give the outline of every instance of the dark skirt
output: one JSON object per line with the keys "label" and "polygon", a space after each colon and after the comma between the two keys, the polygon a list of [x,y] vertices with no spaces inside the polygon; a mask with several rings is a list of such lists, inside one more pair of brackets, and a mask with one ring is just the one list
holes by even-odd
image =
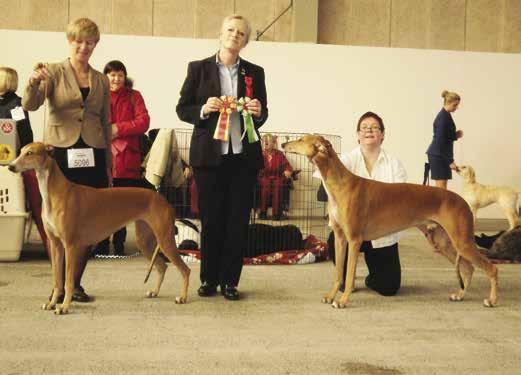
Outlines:
{"label": "dark skirt", "polygon": [[54,157],[63,173],[68,180],[75,183],[97,188],[104,188],[108,187],[108,178],[107,174],[105,149],[93,148],[94,152],[95,167],[77,168],[69,168],[67,161],[67,149],[80,148],[87,148],[91,147],[86,144],[80,136],[78,141],[72,146],[64,148],[60,147],[54,147]]}
{"label": "dark skirt", "polygon": [[452,171],[449,166],[450,164],[447,159],[440,156],[428,155],[428,160],[430,165],[431,177],[432,180],[448,180],[452,179]]}

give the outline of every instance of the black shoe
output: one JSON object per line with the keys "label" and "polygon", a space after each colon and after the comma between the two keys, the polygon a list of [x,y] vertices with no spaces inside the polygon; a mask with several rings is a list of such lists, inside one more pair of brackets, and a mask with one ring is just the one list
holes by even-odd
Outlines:
{"label": "black shoe", "polygon": [[72,297],[72,301],[83,303],[86,303],[91,301],[91,297],[85,293],[83,287],[79,286],[79,287],[74,289]]}
{"label": "black shoe", "polygon": [[101,245],[97,245],[93,252],[94,257],[96,255],[109,255],[109,246]]}
{"label": "black shoe", "polygon": [[124,244],[114,244],[114,255],[121,256],[123,256],[125,252],[124,249]]}
{"label": "black shoe", "polygon": [[369,289],[373,289],[375,288],[371,285],[372,281],[372,278],[370,274],[365,278],[365,284]]}
{"label": "black shoe", "polygon": [[230,300],[238,300],[239,298],[239,293],[235,286],[231,285],[221,285],[221,293],[224,297],[225,299]]}
{"label": "black shoe", "polygon": [[207,297],[215,295],[217,291],[217,289],[216,285],[205,282],[203,282],[197,291],[199,296],[203,297]]}
{"label": "black shoe", "polygon": [[262,212],[260,213],[258,218],[262,220],[267,220],[267,214],[266,212]]}

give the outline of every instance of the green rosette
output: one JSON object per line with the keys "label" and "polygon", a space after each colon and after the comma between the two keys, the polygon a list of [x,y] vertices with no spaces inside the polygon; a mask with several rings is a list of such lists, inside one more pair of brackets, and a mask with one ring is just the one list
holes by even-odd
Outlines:
{"label": "green rosette", "polygon": [[253,143],[259,141],[259,139],[254,126],[253,119],[251,114],[247,108],[247,104],[252,100],[247,97],[241,97],[237,103],[237,110],[242,114],[244,121],[244,132],[241,138],[242,140],[246,134],[249,143]]}

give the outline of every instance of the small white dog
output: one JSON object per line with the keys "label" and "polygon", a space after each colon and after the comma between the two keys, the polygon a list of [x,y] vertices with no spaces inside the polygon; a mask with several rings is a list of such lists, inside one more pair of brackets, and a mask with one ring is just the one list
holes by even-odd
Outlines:
{"label": "small white dog", "polygon": [[509,229],[514,228],[520,221],[517,211],[518,209],[518,198],[521,193],[521,190],[516,190],[509,187],[485,185],[480,184],[476,182],[476,178],[474,170],[471,166],[459,166],[457,172],[463,179],[464,183],[462,197],[466,200],[470,207],[475,219],[477,210],[495,203],[499,204],[506,216],[509,223]]}

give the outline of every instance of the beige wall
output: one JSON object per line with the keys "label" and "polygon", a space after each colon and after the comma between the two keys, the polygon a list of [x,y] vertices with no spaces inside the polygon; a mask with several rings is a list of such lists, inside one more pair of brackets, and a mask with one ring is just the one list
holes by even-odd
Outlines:
{"label": "beige wall", "polygon": [[[294,7],[273,25],[260,40],[284,42],[297,41],[366,46],[516,53],[521,53],[521,0],[294,0]],[[253,28],[253,37],[270,23],[290,4],[290,0],[61,0],[0,0],[0,24],[2,28],[49,31],[62,31],[68,21],[83,16],[89,17],[98,23],[103,33],[133,35],[208,38],[215,37],[217,28],[224,16],[234,12],[243,14],[251,20]]]}
{"label": "beige wall", "polygon": [[[445,89],[456,91],[462,95],[461,107],[454,115],[455,122],[466,134],[455,146],[456,163],[469,163],[475,167],[479,182],[521,187],[521,105],[521,54],[503,54],[413,49],[321,45],[301,43],[252,42],[244,51],[243,57],[264,66],[266,72],[270,117],[262,131],[317,132],[342,135],[342,150],[355,148],[355,124],[358,117],[368,109],[379,113],[384,119],[387,131],[384,147],[402,160],[409,174],[409,182],[421,183],[426,149],[432,138],[432,121],[442,105],[441,91]],[[137,89],[142,92],[151,115],[151,127],[191,127],[178,120],[175,110],[180,88],[185,77],[187,62],[211,55],[218,47],[217,39],[198,39],[111,35],[103,35],[90,63],[100,71],[107,61],[118,58],[126,63],[130,76],[135,79]],[[60,61],[66,58],[68,50],[64,33],[0,30],[0,38],[5,41],[1,64],[14,67],[19,71],[21,86],[26,82],[34,63]],[[30,114],[36,139],[41,139],[43,124],[43,110]],[[481,210],[478,217],[501,218],[503,214],[496,208]],[[458,192],[462,186],[456,175],[448,186]]]}
{"label": "beige wall", "polygon": [[498,52],[517,53],[521,52],[521,0],[320,0],[319,7],[318,42],[326,44],[339,44],[411,48]]}
{"label": "beige wall", "polygon": [[[134,35],[204,38],[212,38],[217,35],[222,18],[232,13],[240,13],[249,18],[252,24],[254,38],[257,30],[262,30],[278,16],[289,4],[289,0],[112,0],[0,0],[0,24],[2,28],[9,29],[52,31],[61,31],[69,21],[81,17],[89,17],[97,23],[103,33]],[[263,36],[262,41],[290,41],[292,37],[292,11],[286,14]]]}

